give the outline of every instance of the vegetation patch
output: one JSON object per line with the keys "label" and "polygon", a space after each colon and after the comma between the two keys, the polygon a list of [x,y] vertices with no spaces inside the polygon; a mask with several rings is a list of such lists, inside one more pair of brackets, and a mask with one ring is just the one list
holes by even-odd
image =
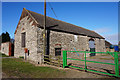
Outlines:
{"label": "vegetation patch", "polygon": [[23,56],[18,57],[24,59],[24,56]]}
{"label": "vegetation patch", "polygon": [[0,53],[0,57],[10,57],[2,53]]}
{"label": "vegetation patch", "polygon": [[11,59],[6,58],[2,60],[2,68],[3,72],[7,74],[9,77],[14,76],[21,78],[53,78],[64,77],[66,73],[64,70],[61,70],[48,67],[44,67],[34,66],[35,65],[28,63],[30,62],[24,62],[23,59],[17,58],[19,59],[15,58],[9,58]]}

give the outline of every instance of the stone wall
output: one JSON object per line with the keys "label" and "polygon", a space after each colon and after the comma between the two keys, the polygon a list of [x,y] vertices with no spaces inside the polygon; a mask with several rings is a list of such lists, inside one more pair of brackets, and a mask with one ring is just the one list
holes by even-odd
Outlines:
{"label": "stone wall", "polygon": [[105,40],[104,39],[100,39],[96,38],[95,40],[95,44],[96,52],[105,52],[105,48],[106,50],[105,45]]}
{"label": "stone wall", "polygon": [[43,53],[43,29],[39,28],[38,27],[37,36],[37,45],[38,43],[37,48],[37,52],[39,53]]}
{"label": "stone wall", "polygon": [[[43,60],[43,56],[42,58],[41,55],[43,52],[43,29],[37,27],[37,26],[31,24],[33,24],[33,20],[27,16],[23,18],[22,18],[19,23],[17,30],[17,32],[15,34],[15,45],[14,56],[16,57],[25,56],[24,49],[25,48],[21,46],[21,34],[24,32],[26,32],[26,47],[29,51],[29,56],[27,53],[27,59],[35,62],[36,63],[41,63],[41,60]],[[47,48],[47,52],[49,52],[49,54],[55,56],[55,48],[61,48],[61,50],[62,51],[64,50],[79,51],[83,51],[90,50],[89,47],[89,39],[91,39],[91,37],[84,36],[80,35],[76,35],[62,32],[50,31],[50,34],[49,31],[45,31],[47,32],[47,36],[46,45],[50,46],[48,47]],[[94,38],[95,42],[95,48],[96,52],[104,52],[105,50],[105,40],[103,39]],[[72,53],[68,53],[69,58],[71,56],[78,58],[82,57],[85,55],[82,53],[78,53],[81,56],[77,56],[77,53]],[[61,57],[62,56],[62,52],[61,52]]]}
{"label": "stone wall", "polygon": [[[58,44],[62,46],[58,46],[62,48],[62,52],[64,50],[75,51],[76,48],[76,51],[83,51],[90,50],[89,45],[89,39],[92,37],[90,37],[79,35],[70,34],[61,32],[50,31],[50,54],[54,56],[55,56],[55,48],[59,47],[55,45]],[[104,52],[105,50],[105,42],[104,41],[106,40],[102,39],[94,38],[95,44],[95,48],[96,52]],[[82,53],[73,53],[75,54],[72,53],[68,53],[68,56],[77,57],[75,58],[79,57],[78,58],[81,56],[84,56],[84,54]],[[62,53],[61,51],[61,55],[62,57]],[[79,54],[80,56],[76,55]]]}
{"label": "stone wall", "polygon": [[[84,36],[71,34],[59,32],[51,31],[50,34],[50,54],[54,56],[55,56],[55,48],[57,48],[56,44],[60,44],[61,46],[62,52],[64,50],[75,51],[76,48],[76,51],[84,51],[89,49],[88,44],[88,42],[86,42],[90,39],[86,36]],[[68,56],[73,56],[78,57],[77,54],[77,53],[72,54],[74,53],[68,53]],[[83,56],[83,53],[78,53],[78,54]],[[62,57],[62,53],[61,51],[61,55]]]}
{"label": "stone wall", "polygon": [[25,56],[24,49],[25,48],[21,46],[21,40],[22,42],[21,37],[22,37],[21,34],[25,32],[26,32],[26,45],[25,49],[26,47],[29,51],[29,56],[27,53],[27,59],[30,60],[37,62],[37,56],[38,58],[37,53],[37,33],[38,27],[34,25],[32,25],[33,21],[32,22],[30,17],[29,19],[27,15],[26,17],[25,17],[20,20],[20,24],[18,25],[17,32],[15,34],[15,45],[14,56],[16,57]]}
{"label": "stone wall", "polygon": [[39,64],[43,63],[43,59],[44,61],[43,57],[44,59],[43,54],[43,29],[39,28],[38,27],[37,34],[37,49],[38,61]]}
{"label": "stone wall", "polygon": [[9,56],[9,46],[10,42],[4,42],[6,43],[1,43],[1,53],[2,53]]}

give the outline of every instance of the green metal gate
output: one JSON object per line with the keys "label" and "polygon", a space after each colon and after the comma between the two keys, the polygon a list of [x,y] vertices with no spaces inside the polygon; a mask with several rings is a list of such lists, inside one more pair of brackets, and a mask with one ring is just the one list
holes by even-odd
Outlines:
{"label": "green metal gate", "polygon": [[[119,66],[120,66],[118,58],[120,57],[120,56],[117,55],[120,54],[120,52],[95,52],[81,51],[63,51],[63,68],[68,67],[70,67],[83,70],[88,71],[99,73],[100,73],[112,76],[120,77],[119,72]],[[114,65],[115,67],[115,74],[111,74],[106,72],[97,71],[95,70],[87,69],[87,67],[86,62],[97,63],[110,65]],[[86,55],[87,53],[91,53],[102,54],[111,54],[114,58],[114,63],[110,63],[102,62],[94,61],[86,60]],[[84,60],[80,59],[67,58],[67,52],[71,52],[84,53],[85,57],[84,56]],[[84,68],[73,66],[67,64],[67,61],[68,59],[71,60],[84,61],[85,65],[84,64]]]}

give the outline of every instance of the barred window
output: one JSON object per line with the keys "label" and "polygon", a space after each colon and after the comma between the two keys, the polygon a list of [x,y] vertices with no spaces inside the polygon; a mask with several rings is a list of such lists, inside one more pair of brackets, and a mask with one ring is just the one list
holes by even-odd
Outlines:
{"label": "barred window", "polygon": [[55,48],[55,56],[61,56],[61,48]]}
{"label": "barred window", "polygon": [[26,33],[25,32],[20,35],[22,36],[21,43],[22,47],[25,47],[26,41],[25,43]]}

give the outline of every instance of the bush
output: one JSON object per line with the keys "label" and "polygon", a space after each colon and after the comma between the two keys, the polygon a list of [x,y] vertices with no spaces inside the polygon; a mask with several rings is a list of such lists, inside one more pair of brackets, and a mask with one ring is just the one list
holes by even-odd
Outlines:
{"label": "bush", "polygon": [[24,56],[20,56],[18,57],[24,59]]}

